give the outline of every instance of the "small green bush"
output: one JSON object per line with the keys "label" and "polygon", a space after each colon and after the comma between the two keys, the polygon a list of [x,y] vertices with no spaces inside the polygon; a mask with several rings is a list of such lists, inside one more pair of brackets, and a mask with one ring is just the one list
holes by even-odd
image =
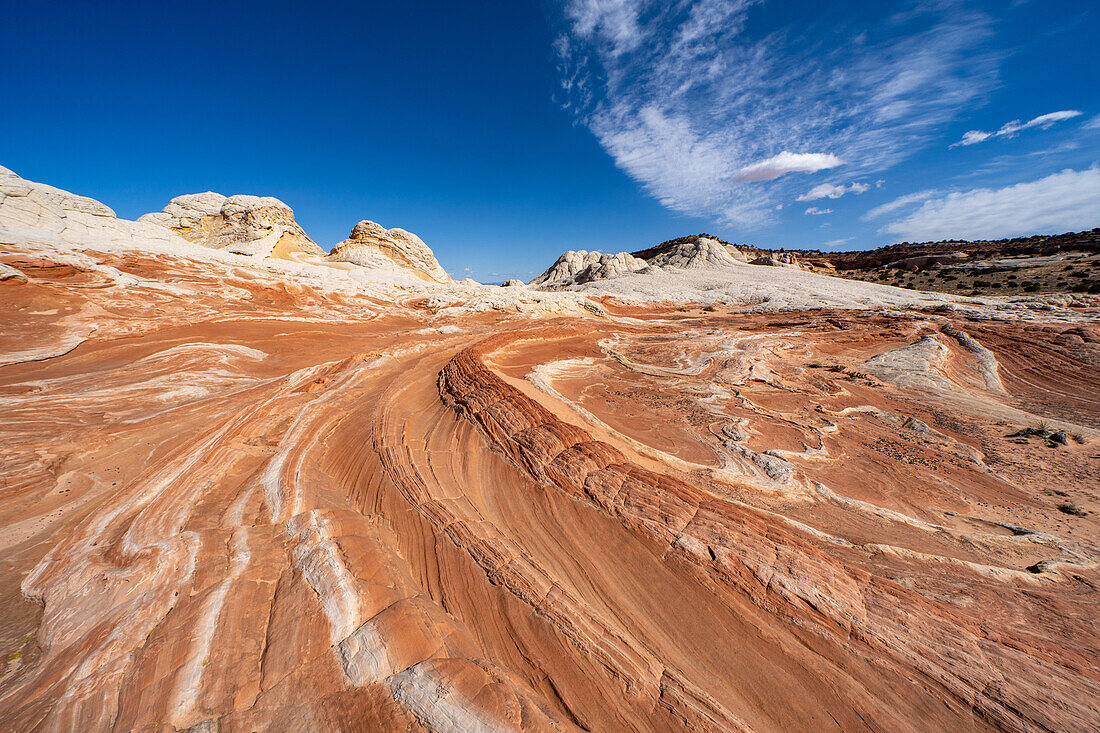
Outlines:
{"label": "small green bush", "polygon": [[1077,516],[1085,516],[1086,512],[1085,512],[1072,502],[1067,501],[1058,505],[1058,510],[1066,514]]}

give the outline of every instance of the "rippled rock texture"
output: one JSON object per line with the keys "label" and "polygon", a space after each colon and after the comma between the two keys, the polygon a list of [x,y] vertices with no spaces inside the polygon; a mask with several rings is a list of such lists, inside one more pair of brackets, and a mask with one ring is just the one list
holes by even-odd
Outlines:
{"label": "rippled rock texture", "polygon": [[1100,327],[1085,314],[1048,322],[967,317],[948,311],[743,313],[734,307],[629,309],[610,300],[587,316],[464,311],[414,294],[389,299],[243,266],[134,251],[48,257],[36,248],[0,245],[0,610],[0,729],[22,731],[362,731],[1095,730],[1100,724],[1098,522],[1100,503]]}

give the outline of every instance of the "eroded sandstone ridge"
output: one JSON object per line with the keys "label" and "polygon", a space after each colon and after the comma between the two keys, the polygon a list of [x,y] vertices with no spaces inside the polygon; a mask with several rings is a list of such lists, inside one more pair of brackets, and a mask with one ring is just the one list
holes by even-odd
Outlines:
{"label": "eroded sandstone ridge", "polygon": [[554,293],[531,287],[364,279],[374,266],[242,255],[198,245],[159,223],[121,221],[99,203],[12,176],[0,191],[0,661],[0,731],[755,731],[1096,730],[1100,725],[1100,569],[1100,327],[1095,309],[1036,300],[946,298],[725,259],[694,239],[663,254],[723,259],[714,267],[653,266]]}

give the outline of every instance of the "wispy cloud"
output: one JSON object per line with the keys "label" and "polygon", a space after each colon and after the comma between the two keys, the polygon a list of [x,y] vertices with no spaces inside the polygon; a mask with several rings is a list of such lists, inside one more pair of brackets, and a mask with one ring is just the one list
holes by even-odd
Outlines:
{"label": "wispy cloud", "polygon": [[927,199],[920,207],[907,216],[884,227],[882,231],[912,241],[927,241],[947,238],[980,239],[1000,238],[1043,232],[1060,232],[1092,228],[1100,223],[1100,168],[1094,167],[1079,171],[1069,169],[1031,182],[1020,183],[998,189],[980,188]]}
{"label": "wispy cloud", "polygon": [[983,49],[993,23],[988,16],[960,9],[960,4],[912,2],[907,16],[874,17],[837,25],[832,17],[804,18],[785,28],[745,30],[758,0],[565,0],[567,30],[556,46],[562,58],[563,88],[567,101],[621,168],[670,210],[712,218],[726,225],[761,225],[775,216],[776,201],[794,198],[805,183],[784,174],[799,171],[809,175],[843,163],[855,175],[883,170],[914,153],[962,109],[972,107],[995,83],[997,58]]}
{"label": "wispy cloud", "polygon": [[870,210],[860,218],[864,220],[869,220],[882,217],[904,208],[908,206],[926,201],[940,193],[936,190],[925,190],[905,195]]}
{"label": "wispy cloud", "polygon": [[832,209],[826,208],[810,207],[805,210],[804,215],[822,215],[834,213]]}
{"label": "wispy cloud", "polygon": [[818,200],[824,198],[837,199],[849,193],[858,194],[864,193],[872,188],[869,184],[857,182],[854,182],[849,185],[836,185],[827,183],[816,186],[806,193],[798,197],[796,201],[807,202]]}
{"label": "wispy cloud", "polygon": [[948,147],[968,146],[983,142],[994,137],[1012,137],[1024,130],[1037,127],[1045,130],[1058,122],[1081,116],[1083,112],[1076,110],[1063,110],[1041,115],[1026,122],[1015,120],[1004,124],[1001,128],[994,132],[989,132],[978,130],[967,131],[960,140]]}
{"label": "wispy cloud", "polygon": [[633,50],[642,40],[642,30],[639,24],[639,16],[643,3],[639,0],[575,0],[566,5],[566,15],[571,22],[576,35],[588,41],[598,41],[610,54],[617,55]]}

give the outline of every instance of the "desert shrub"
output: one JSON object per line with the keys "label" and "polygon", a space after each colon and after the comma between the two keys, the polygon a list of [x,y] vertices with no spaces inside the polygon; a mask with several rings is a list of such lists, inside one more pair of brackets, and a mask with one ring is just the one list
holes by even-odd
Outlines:
{"label": "desert shrub", "polygon": [[1078,516],[1085,516],[1085,512],[1072,502],[1067,501],[1058,505],[1058,510],[1066,514]]}

